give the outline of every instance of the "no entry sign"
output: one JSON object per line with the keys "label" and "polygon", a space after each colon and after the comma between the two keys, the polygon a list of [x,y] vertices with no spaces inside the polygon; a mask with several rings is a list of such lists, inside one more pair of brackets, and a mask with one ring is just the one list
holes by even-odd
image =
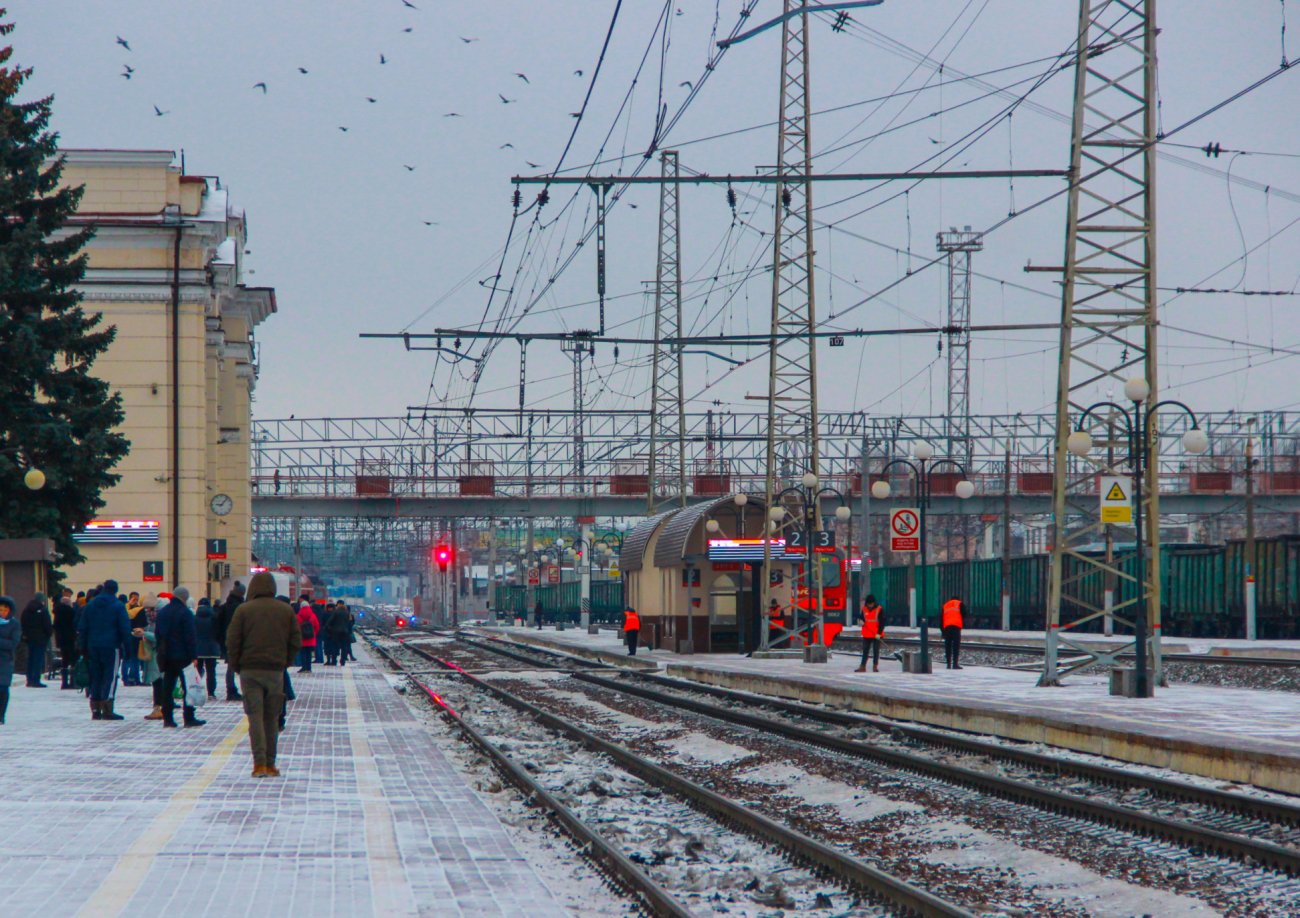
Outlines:
{"label": "no entry sign", "polygon": [[912,552],[920,550],[919,517],[918,513],[915,509],[904,508],[891,511],[890,524],[891,550],[895,552]]}
{"label": "no entry sign", "polygon": [[530,586],[536,586],[540,584],[540,570],[534,567],[529,569],[527,573],[527,584]]}

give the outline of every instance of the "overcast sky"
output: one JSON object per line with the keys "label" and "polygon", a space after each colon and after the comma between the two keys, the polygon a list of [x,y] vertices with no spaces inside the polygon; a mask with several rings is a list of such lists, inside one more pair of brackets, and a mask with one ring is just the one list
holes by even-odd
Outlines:
{"label": "overcast sky", "polygon": [[[572,248],[593,221],[593,193],[580,186],[554,189],[548,207],[517,222],[499,293],[488,307],[489,289],[511,221],[511,176],[555,168],[576,121],[616,3],[501,0],[478,4],[263,0],[10,0],[15,61],[35,68],[27,93],[55,96],[55,124],[66,147],[184,149],[188,172],[219,176],[250,221],[246,283],[275,286],[280,311],[258,330],[263,362],[255,409],[258,417],[390,415],[430,400],[467,397],[471,369],[357,334],[497,324],[504,306],[511,330],[540,331],[595,327],[595,247]],[[1071,46],[1078,4],[986,0],[890,1],[852,13],[857,25],[837,34],[820,20],[812,26],[812,104],[818,112],[925,86],[927,90],[817,116],[812,131],[818,171],[878,171],[917,167],[1005,108],[1007,102],[959,76],[1000,70],[985,80],[1020,93]],[[1168,146],[1164,151],[1219,171],[1210,175],[1164,159],[1158,167],[1160,285],[1291,291],[1300,278],[1300,204],[1272,192],[1300,193],[1300,67],[1172,139],[1195,147],[1211,142],[1256,154],[1208,159],[1199,150]],[[939,268],[905,276],[934,255],[935,231],[952,226],[990,227],[1013,208],[1007,181],[991,180],[863,189],[838,183],[817,187],[818,216],[838,228],[818,232],[818,316],[825,319],[903,277],[904,283],[836,321],[844,328],[915,327],[944,322],[947,278]],[[624,0],[601,74],[564,165],[609,173],[635,169],[655,132],[656,111],[675,112],[704,74],[712,39],[735,24],[741,1],[675,3],[666,47],[655,35],[662,4]],[[1174,294],[1162,293],[1161,374],[1166,393],[1204,409],[1300,407],[1297,358],[1268,348],[1300,348],[1300,297]],[[734,218],[721,186],[689,187],[681,193],[688,331],[765,330],[770,308],[770,188],[742,185]],[[1160,70],[1161,122],[1167,131],[1272,70],[1281,62],[1281,5],[1275,0],[1161,3]],[[661,145],[680,149],[683,167],[710,173],[750,174],[776,159],[773,127],[701,139],[770,123],[777,109],[778,29],[730,50]],[[850,339],[845,348],[821,348],[822,405],[829,409],[928,415],[946,405],[944,361],[930,337]],[[1055,322],[1060,298],[1050,275],[1024,273],[1023,266],[1061,263],[1064,197],[1000,228],[975,258],[974,322]],[[951,168],[1063,168],[1067,163],[1071,71],[1053,76],[1018,110],[949,164]],[[978,336],[972,347],[972,405],[979,414],[1048,409],[1057,372],[1053,334]],[[614,334],[649,335],[647,281],[654,277],[658,190],[642,185],[625,193],[609,215],[609,327]],[[699,353],[686,358],[693,408],[754,410],[744,394],[766,391],[763,360],[740,366]],[[597,408],[648,407],[645,348],[598,349],[592,403]],[[553,343],[536,343],[528,353],[530,407],[571,405],[569,364]],[[478,381],[477,405],[517,403],[518,345],[498,347]],[[1060,187],[1059,179],[1020,179],[1013,190],[1018,211]],[[1269,194],[1224,180],[1231,172],[1269,187]],[[779,0],[762,0],[753,22],[779,12]],[[907,49],[945,63],[942,76]],[[742,362],[754,354],[738,348],[719,352]],[[1289,51],[1300,58],[1300,21]]]}

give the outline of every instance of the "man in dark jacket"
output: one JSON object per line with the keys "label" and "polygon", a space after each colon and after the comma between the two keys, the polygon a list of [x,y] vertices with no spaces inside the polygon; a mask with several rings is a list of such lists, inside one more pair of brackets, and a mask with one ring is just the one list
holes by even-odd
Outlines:
{"label": "man in dark jacket", "polygon": [[94,720],[123,720],[122,716],[113,712],[119,652],[131,633],[130,624],[125,605],[116,598],[117,586],[115,581],[109,580],[104,583],[104,589],[83,607],[79,633],[80,650],[86,655],[90,678],[90,706]]}
{"label": "man in dark jacket", "polygon": [[60,599],[55,606],[53,614],[53,629],[55,642],[59,651],[62,680],[61,689],[70,690],[74,689],[71,678],[71,672],[77,661],[77,624],[79,609],[74,603],[72,589],[65,588]]}
{"label": "man in dark jacket", "polygon": [[254,575],[249,584],[247,601],[237,607],[226,633],[228,661],[231,669],[239,673],[244,691],[244,706],[249,722],[249,740],[254,762],[252,777],[278,777],[280,773],[276,765],[279,729],[285,698],[285,672],[298,654],[302,643],[301,625],[292,608],[286,603],[276,599],[274,577],[264,572]]}
{"label": "man in dark jacket", "polygon": [[338,665],[345,666],[348,658],[351,613],[346,604],[340,601],[333,607],[324,623],[324,630],[331,643],[332,654]]}
{"label": "man in dark jacket", "polygon": [[45,666],[46,650],[53,631],[52,619],[46,603],[45,593],[37,592],[22,612],[20,623],[24,642],[27,646],[28,656],[26,675],[26,687],[42,688],[47,686],[40,680]]}
{"label": "man in dark jacket", "polygon": [[196,660],[198,652],[195,616],[186,603],[190,595],[187,587],[179,586],[173,590],[172,600],[158,612],[155,630],[158,659],[163,675],[162,699],[164,727],[174,728],[175,690],[179,679],[182,689],[183,724],[187,727],[203,726],[206,722],[196,719],[194,706],[188,704],[183,671]]}
{"label": "man in dark jacket", "polygon": [[222,656],[227,662],[225,677],[226,693],[226,702],[240,701],[242,697],[235,681],[235,669],[230,666],[226,648],[226,633],[235,611],[245,598],[245,589],[240,581],[236,581],[224,603],[220,606],[217,616],[217,640],[221,647]]}

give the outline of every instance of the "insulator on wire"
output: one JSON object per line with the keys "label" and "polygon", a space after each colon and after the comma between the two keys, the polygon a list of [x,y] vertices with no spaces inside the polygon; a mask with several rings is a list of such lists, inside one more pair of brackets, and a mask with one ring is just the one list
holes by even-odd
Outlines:
{"label": "insulator on wire", "polygon": [[462,346],[462,341],[458,336],[455,340],[455,350],[459,352]]}
{"label": "insulator on wire", "polygon": [[737,204],[737,196],[733,187],[729,184],[727,188],[726,197],[727,202],[734,214]]}
{"label": "insulator on wire", "polygon": [[512,207],[517,210],[521,205],[522,197],[520,189],[516,188],[513,192],[512,197]]}
{"label": "insulator on wire", "polygon": [[784,205],[787,209],[790,208],[792,201],[792,193],[789,187],[783,187],[782,192],[782,200]]}
{"label": "insulator on wire", "polygon": [[548,190],[544,188],[537,196],[537,202],[539,207],[544,206],[549,202],[549,194]]}
{"label": "insulator on wire", "polygon": [[613,351],[613,355],[615,363],[617,363],[619,359],[619,349],[617,345],[615,345]]}

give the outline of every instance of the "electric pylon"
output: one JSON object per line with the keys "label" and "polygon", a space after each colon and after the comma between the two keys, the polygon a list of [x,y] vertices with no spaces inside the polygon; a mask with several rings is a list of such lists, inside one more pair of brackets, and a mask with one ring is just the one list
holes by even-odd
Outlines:
{"label": "electric pylon", "polygon": [[[1071,167],[1064,266],[1064,276],[1054,458],[1052,563],[1050,567],[1045,666],[1040,685],[1058,685],[1060,677],[1095,660],[1092,652],[1062,634],[1063,629],[1121,612],[1114,620],[1129,624],[1123,616],[1147,615],[1153,685],[1161,682],[1157,437],[1146,454],[1143,506],[1148,554],[1135,577],[1123,554],[1109,562],[1079,549],[1101,537],[1103,528],[1094,483],[1099,475],[1128,475],[1128,444],[1116,440],[1103,419],[1091,430],[1098,450],[1072,467],[1067,446],[1073,412],[1080,416],[1092,402],[1107,398],[1134,376],[1145,378],[1151,394],[1140,410],[1157,401],[1155,220],[1156,66],[1155,0],[1081,0],[1074,91]],[[1129,584],[1128,599],[1109,609],[1096,605],[1107,574]],[[1062,643],[1084,655],[1084,662],[1058,669],[1058,650]]]}
{"label": "electric pylon", "polygon": [[[654,515],[661,506],[670,503],[686,504],[684,391],[681,369],[681,354],[682,292],[679,194],[681,185],[674,180],[660,183],[659,239],[655,289],[654,349],[652,364],[652,397],[647,489],[647,515]],[[675,179],[680,175],[678,151],[663,151],[661,155],[661,177]]]}
{"label": "electric pylon", "polygon": [[937,234],[937,251],[947,254],[948,302],[947,335],[948,403],[945,423],[949,457],[960,460],[969,468],[972,456],[969,365],[971,313],[971,254],[983,248],[982,233],[973,232],[968,225],[962,232],[954,228]]}
{"label": "electric pylon", "polygon": [[[776,167],[773,288],[769,361],[768,417],[765,487],[766,507],[770,510],[781,487],[777,465],[783,457],[793,457],[800,469],[796,474],[819,475],[816,369],[812,183],[806,180],[812,173],[810,129],[808,13],[790,15],[801,6],[793,0],[784,0],[782,28],[778,147]],[[765,540],[762,592],[762,647],[770,645],[771,618],[767,613],[770,597],[771,543]],[[793,525],[822,529],[819,503],[814,497],[811,520],[792,518]],[[820,635],[821,624],[820,603],[808,602],[810,628]],[[797,590],[790,590],[791,603],[782,613],[788,622],[797,618]],[[820,565],[813,565],[810,578],[820,575]],[[816,586],[810,579],[806,589],[810,595]]]}

